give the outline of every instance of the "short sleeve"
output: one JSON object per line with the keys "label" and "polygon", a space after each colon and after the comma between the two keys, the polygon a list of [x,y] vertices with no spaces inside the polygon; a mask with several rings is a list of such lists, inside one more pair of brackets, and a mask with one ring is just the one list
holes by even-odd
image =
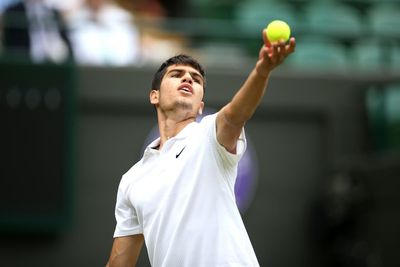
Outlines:
{"label": "short sleeve", "polygon": [[125,195],[121,184],[120,184],[117,195],[116,208],[115,207],[116,228],[114,233],[114,237],[128,236],[142,233],[143,231],[138,219],[135,209]]}
{"label": "short sleeve", "polygon": [[218,113],[213,114],[203,118],[202,122],[207,129],[208,137],[215,148],[219,156],[223,162],[229,166],[236,166],[241,158],[245,152],[247,145],[244,128],[242,128],[242,131],[237,141],[237,146],[236,153],[234,154],[228,151],[218,142],[216,134],[216,118]]}

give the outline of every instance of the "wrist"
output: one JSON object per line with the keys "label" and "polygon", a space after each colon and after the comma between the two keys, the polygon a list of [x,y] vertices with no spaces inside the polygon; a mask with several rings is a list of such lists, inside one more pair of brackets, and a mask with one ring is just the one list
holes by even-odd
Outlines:
{"label": "wrist", "polygon": [[255,73],[257,77],[264,79],[268,79],[270,72],[270,70],[265,70],[267,69],[263,68],[257,64],[255,68]]}

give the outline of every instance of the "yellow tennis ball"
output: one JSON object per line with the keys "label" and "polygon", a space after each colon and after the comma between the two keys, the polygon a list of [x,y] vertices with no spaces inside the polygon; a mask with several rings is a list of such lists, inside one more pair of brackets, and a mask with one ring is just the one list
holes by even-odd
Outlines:
{"label": "yellow tennis ball", "polygon": [[291,32],[289,25],[285,22],[280,20],[275,20],[271,22],[267,26],[266,30],[266,34],[268,39],[271,43],[282,41],[286,41],[285,42],[289,39]]}

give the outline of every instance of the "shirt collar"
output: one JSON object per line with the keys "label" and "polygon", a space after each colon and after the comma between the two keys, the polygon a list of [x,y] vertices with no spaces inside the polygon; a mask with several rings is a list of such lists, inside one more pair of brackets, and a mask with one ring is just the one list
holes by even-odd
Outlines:
{"label": "shirt collar", "polygon": [[[168,151],[168,147],[172,147],[174,142],[180,140],[187,138],[193,130],[198,124],[198,122],[194,121],[185,126],[178,134],[171,138],[167,140],[167,141],[164,145],[164,146]],[[157,149],[159,147],[161,138],[159,136],[158,138],[151,142],[146,148],[143,154],[143,160],[145,163],[148,159],[152,158],[152,155],[158,155],[162,152],[161,151]]]}
{"label": "shirt collar", "polygon": [[[169,142],[170,142],[174,140],[179,140],[184,139],[189,136],[192,130],[191,129],[195,128],[198,123],[199,122],[194,121],[185,126],[177,135],[166,141]],[[148,152],[152,151],[157,150],[160,144],[160,137],[158,137],[158,138],[154,140],[146,147],[145,154]]]}
{"label": "shirt collar", "polygon": [[169,139],[183,139],[189,136],[191,131],[198,123],[194,121],[185,126],[177,135]]}

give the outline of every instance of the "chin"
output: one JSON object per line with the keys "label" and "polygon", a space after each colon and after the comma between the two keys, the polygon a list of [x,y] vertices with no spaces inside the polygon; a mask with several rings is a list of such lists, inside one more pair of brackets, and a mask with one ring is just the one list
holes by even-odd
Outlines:
{"label": "chin", "polygon": [[191,103],[187,101],[178,101],[175,103],[175,107],[179,109],[188,110],[193,110],[193,106],[192,103]]}

